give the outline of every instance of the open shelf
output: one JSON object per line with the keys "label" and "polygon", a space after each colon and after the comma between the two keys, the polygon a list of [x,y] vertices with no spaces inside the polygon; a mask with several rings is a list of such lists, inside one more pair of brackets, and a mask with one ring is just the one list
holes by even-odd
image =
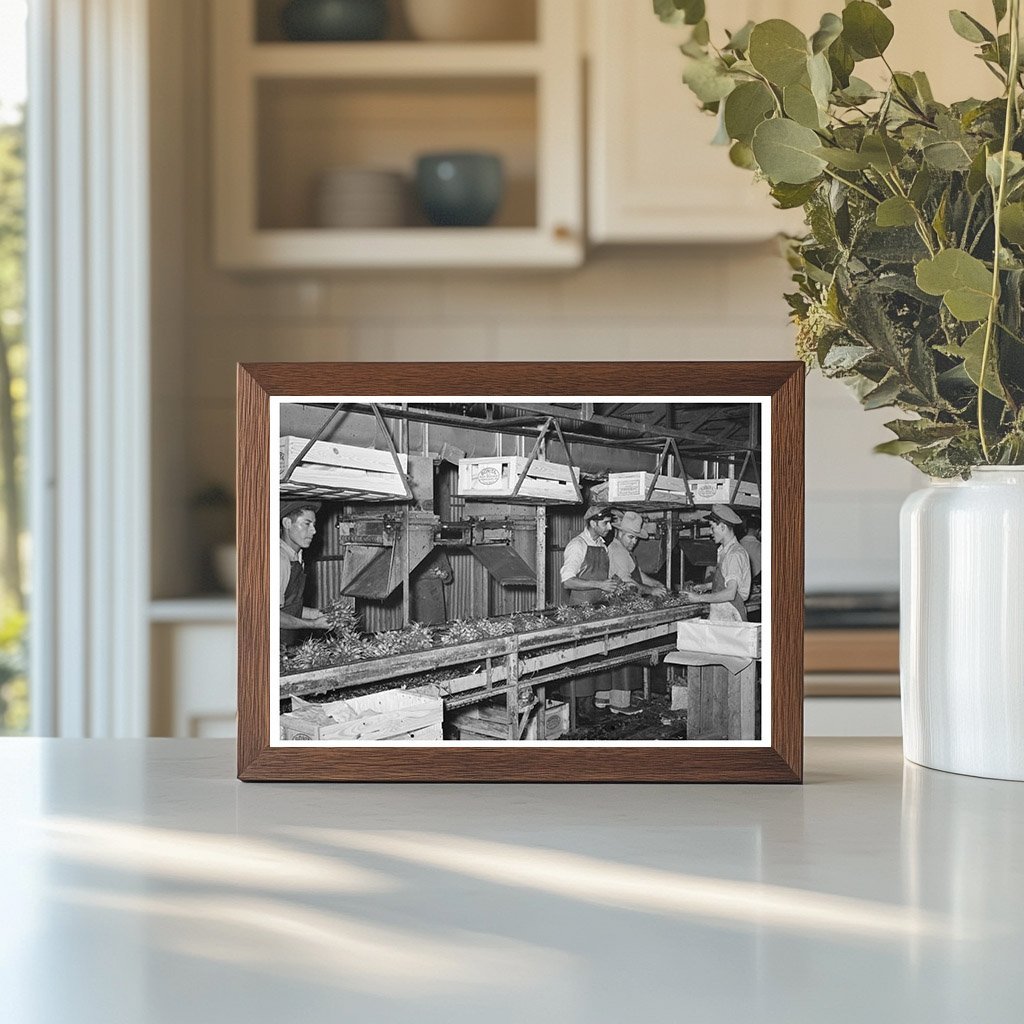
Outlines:
{"label": "open shelf", "polygon": [[[493,6],[499,20],[497,28],[492,34],[496,44],[514,41],[536,42],[538,33],[537,0],[473,0],[480,7]],[[286,39],[282,26],[282,12],[289,0],[245,0],[252,5],[254,20],[250,39],[261,45],[283,42],[304,47],[316,44]],[[388,18],[384,39],[361,42],[354,45],[366,47],[378,47],[394,41],[411,42],[418,45],[429,45],[415,37],[415,19],[408,16],[406,0],[388,0]]]}
{"label": "open shelf", "polygon": [[321,174],[338,167],[360,167],[400,172],[407,182],[406,223],[402,228],[373,229],[391,232],[408,228],[430,228],[415,199],[414,179],[417,156],[433,151],[474,150],[500,155],[505,175],[505,196],[493,222],[486,228],[467,229],[476,233],[497,228],[535,228],[537,224],[537,100],[535,79],[374,79],[348,78],[340,79],[269,79],[257,84],[258,192],[258,228],[265,230],[316,229],[315,198]]}
{"label": "open shelf", "polygon": [[533,43],[474,43],[452,44],[407,42],[377,43],[283,43],[258,46],[251,49],[249,59],[253,75],[263,78],[279,77],[332,78],[340,75],[387,78],[405,78],[420,75],[435,75],[442,69],[444,76],[478,76],[536,75],[541,69],[542,51]]}

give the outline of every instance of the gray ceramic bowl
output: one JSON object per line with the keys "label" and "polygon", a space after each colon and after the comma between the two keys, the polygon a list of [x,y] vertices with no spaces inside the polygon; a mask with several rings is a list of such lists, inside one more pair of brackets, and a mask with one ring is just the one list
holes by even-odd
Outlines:
{"label": "gray ceramic bowl", "polygon": [[290,0],[281,13],[281,25],[286,38],[295,41],[363,41],[380,39],[385,34],[388,18],[387,0]]}
{"label": "gray ceramic bowl", "polygon": [[478,227],[488,224],[498,211],[504,194],[504,177],[502,159],[495,154],[479,152],[445,152],[425,154],[418,159],[416,169],[416,191],[423,209],[430,223],[436,226]]}

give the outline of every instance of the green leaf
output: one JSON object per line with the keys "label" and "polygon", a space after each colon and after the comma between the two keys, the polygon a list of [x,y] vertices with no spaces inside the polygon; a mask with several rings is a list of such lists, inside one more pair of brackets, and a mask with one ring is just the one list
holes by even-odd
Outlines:
{"label": "green leaf", "polygon": [[662,22],[669,24],[680,24],[695,25],[705,17],[705,0],[653,0],[653,6],[654,12]]}
{"label": "green leaf", "polygon": [[841,18],[834,14],[826,13],[821,16],[819,29],[811,36],[811,45],[812,53],[816,55],[821,53],[829,47],[840,35],[843,29],[843,23]]}
{"label": "green leaf", "polygon": [[863,406],[867,411],[893,405],[897,400],[902,389],[900,378],[896,374],[887,378],[882,383],[862,397],[861,401]]}
{"label": "green leaf", "polygon": [[837,88],[844,89],[850,84],[852,72],[855,66],[855,57],[852,51],[841,36],[836,39],[827,50],[828,60]]}
{"label": "green leaf", "polygon": [[753,135],[752,148],[760,168],[771,183],[803,184],[818,178],[827,164],[814,151],[820,146],[820,140],[814,131],[783,118],[777,118],[759,123]]}
{"label": "green leaf", "polygon": [[934,103],[934,97],[926,72],[918,71],[913,73],[912,77],[917,88],[918,94],[926,104]]}
{"label": "green leaf", "polygon": [[809,53],[807,39],[795,26],[781,19],[771,19],[754,26],[752,31],[748,51],[748,58],[755,68],[770,82],[781,87],[796,83],[804,74]]}
{"label": "green leaf", "polygon": [[811,129],[817,129],[823,127],[824,123],[822,113],[807,81],[803,81],[786,86],[783,90],[783,105],[786,115],[797,123]]}
{"label": "green leaf", "polygon": [[807,63],[807,69],[811,92],[823,116],[822,125],[826,124],[830,97],[833,86],[833,76],[827,58],[823,53],[810,58]]}
{"label": "green leaf", "polygon": [[968,170],[971,165],[971,158],[960,142],[942,140],[924,144],[922,148],[922,154],[925,160],[934,167],[940,170],[951,171],[959,171]]}
{"label": "green leaf", "polygon": [[771,194],[779,209],[791,209],[803,206],[816,192],[818,185],[817,180],[797,185],[784,182],[773,185],[771,189]]}
{"label": "green leaf", "polygon": [[746,53],[749,47],[751,33],[756,23],[752,21],[748,21],[743,27],[730,35],[729,42],[725,45],[724,49],[733,51],[739,53]]}
{"label": "green leaf", "polygon": [[903,150],[899,143],[889,137],[877,134],[870,134],[865,136],[861,144],[860,153],[867,159],[872,167],[883,173],[892,173],[903,158],[904,154]]}
{"label": "green leaf", "polygon": [[1024,203],[1014,203],[1006,206],[1002,211],[1000,229],[1001,236],[1006,240],[1014,244],[1024,246]]}
{"label": "green leaf", "polygon": [[694,27],[691,37],[692,41],[701,46],[707,46],[710,41],[710,31],[708,23],[705,19],[701,19]]}
{"label": "green leaf", "polygon": [[[1024,157],[1012,150],[1006,154],[1006,179],[1008,191],[1012,191],[1015,186],[1015,182],[1024,174]],[[998,188],[1003,165],[1003,155],[1001,151],[988,157],[986,164],[986,177],[994,193]]]}
{"label": "green leaf", "polygon": [[739,84],[725,101],[725,126],[731,138],[749,145],[756,127],[775,110],[775,101],[770,89],[761,82],[747,82]]}
{"label": "green leaf", "polygon": [[924,202],[930,191],[935,177],[927,164],[922,164],[919,170],[915,176],[907,197],[916,205],[920,207]]}
{"label": "green leaf", "polygon": [[986,167],[988,152],[986,147],[982,147],[971,160],[965,184],[970,195],[975,196],[986,185]]}
{"label": "green leaf", "polygon": [[927,444],[957,436],[963,428],[957,423],[941,423],[923,418],[915,420],[909,420],[899,419],[886,423],[885,427],[895,434],[899,440],[913,441],[919,444]]}
{"label": "green leaf", "polygon": [[875,223],[879,228],[910,226],[916,223],[917,219],[915,208],[909,200],[899,196],[886,199],[875,210]]}
{"label": "green leaf", "polygon": [[875,445],[873,449],[873,453],[901,456],[920,447],[919,443],[914,441],[900,440],[892,440]]}
{"label": "green leaf", "polygon": [[947,307],[955,318],[964,322],[976,321],[987,317],[990,304],[991,272],[982,261],[959,249],[946,249],[930,259],[921,260],[916,266],[915,272],[917,283],[921,290],[932,295],[941,295]]}
{"label": "green leaf", "polygon": [[857,56],[863,59],[875,58],[882,55],[892,39],[894,32],[892,22],[874,5],[863,0],[853,0],[843,10],[843,38]]}
{"label": "green leaf", "polygon": [[[961,346],[941,346],[938,350],[951,357],[963,360],[963,368],[975,386],[980,386],[982,360],[984,349],[985,325],[981,325],[967,338]],[[997,398],[1005,400],[1005,392],[998,378],[996,367],[996,347],[994,339],[990,344],[989,357],[986,366],[984,390]]]}
{"label": "green leaf", "polygon": [[732,164],[747,170],[753,171],[758,169],[757,163],[752,150],[749,145],[741,141],[735,141],[731,147],[729,153],[729,158]]}
{"label": "green leaf", "polygon": [[955,32],[964,39],[973,43],[980,44],[987,41],[991,42],[995,40],[995,36],[979,22],[965,12],[951,9],[948,13],[950,22]]}
{"label": "green leaf", "polygon": [[871,166],[870,159],[858,152],[842,148],[828,147],[819,147],[813,151],[816,155],[825,160],[831,165],[845,171],[854,171],[866,169]]}
{"label": "green leaf", "polygon": [[736,86],[735,82],[716,60],[704,59],[692,59],[687,62],[683,75],[683,81],[702,103],[708,104],[722,100],[731,93]]}
{"label": "green leaf", "polygon": [[1007,11],[1007,4],[1006,0],[993,0],[993,7],[997,26],[1005,18]]}

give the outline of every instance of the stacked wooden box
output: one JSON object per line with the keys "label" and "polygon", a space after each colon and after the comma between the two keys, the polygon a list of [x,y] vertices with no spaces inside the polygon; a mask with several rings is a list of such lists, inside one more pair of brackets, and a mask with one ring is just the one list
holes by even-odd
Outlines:
{"label": "stacked wooden box", "polygon": [[[511,497],[517,482],[528,460],[519,456],[496,456],[491,457],[459,459],[458,493],[460,497],[490,499]],[[573,483],[573,476],[578,480],[578,471],[565,465],[535,459],[530,465],[516,497],[571,502],[578,502]]]}
{"label": "stacked wooden box", "polygon": [[698,505],[728,504],[751,507],[760,507],[759,486],[755,483],[725,478],[719,479],[697,479],[690,482],[694,503]]}
{"label": "stacked wooden box", "polygon": [[[646,472],[638,471],[608,474],[607,499],[608,503],[625,502],[642,502],[646,500],[653,502],[673,502],[687,505],[686,481],[682,478],[664,475],[657,475]],[[654,490],[646,497],[654,480]]]}
{"label": "stacked wooden box", "polygon": [[[383,501],[406,498],[406,491],[402,476],[408,471],[408,457],[402,453],[397,456],[401,474],[390,452],[356,446],[317,441],[305,454],[288,479],[280,484],[281,494],[297,494],[350,501]],[[285,435],[280,440],[280,465],[279,476],[283,478],[286,472],[308,443],[308,439]]]}
{"label": "stacked wooden box", "polygon": [[[665,502],[688,504],[687,483],[683,478],[649,473],[637,471],[633,472],[609,474],[606,494],[600,494],[600,499],[613,504],[619,502]],[[760,505],[759,489],[756,483],[725,478],[713,479],[692,478],[688,481],[690,497],[695,505],[729,504],[756,507]],[[647,495],[653,480],[655,486],[648,499]],[[595,488],[594,497],[599,496]]]}
{"label": "stacked wooden box", "polygon": [[320,704],[293,698],[293,710],[280,716],[282,740],[331,740],[340,741],[372,740],[417,741],[442,739],[443,704],[441,699],[402,690],[389,691]]}

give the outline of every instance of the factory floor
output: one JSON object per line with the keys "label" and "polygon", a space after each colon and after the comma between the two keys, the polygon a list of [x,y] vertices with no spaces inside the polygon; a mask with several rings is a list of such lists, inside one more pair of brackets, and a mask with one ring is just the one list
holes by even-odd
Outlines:
{"label": "factory floor", "polygon": [[669,694],[653,692],[648,700],[644,700],[637,690],[633,695],[633,706],[642,708],[640,714],[629,716],[614,714],[608,709],[595,709],[592,698],[581,698],[577,705],[577,727],[560,738],[567,740],[678,740],[686,738],[686,711],[672,711]]}

